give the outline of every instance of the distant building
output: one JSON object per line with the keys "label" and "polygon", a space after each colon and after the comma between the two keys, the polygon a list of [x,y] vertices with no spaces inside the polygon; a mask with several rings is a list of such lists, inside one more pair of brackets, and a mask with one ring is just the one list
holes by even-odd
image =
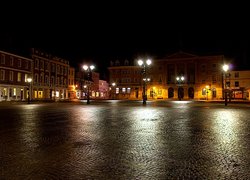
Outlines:
{"label": "distant building", "polygon": [[75,99],[76,97],[76,92],[75,88],[76,90],[75,77],[75,68],[71,67],[69,68],[68,77],[68,98],[71,99]]}
{"label": "distant building", "polygon": [[[182,52],[178,52],[165,58],[157,59],[152,59],[153,63],[147,70],[148,74],[147,75],[150,81],[147,85],[147,99],[177,99],[180,97],[183,99],[222,99],[222,66],[225,60],[223,55],[213,56],[199,56]],[[117,60],[112,62],[110,68],[109,66],[110,83],[115,82],[116,84],[115,91],[112,91],[117,99],[142,99],[142,75],[141,73],[142,69],[137,64],[137,62],[130,63],[126,62],[123,63]],[[182,82],[176,80],[176,78],[182,76],[185,78]]]}
{"label": "distant building", "polygon": [[55,56],[50,55],[33,48],[31,56],[34,62],[33,77],[33,99],[42,100],[48,99],[49,100],[59,100],[68,99],[68,81],[69,61]]}
{"label": "distant building", "polygon": [[250,70],[246,70],[244,71],[230,71],[229,74],[230,74],[227,79],[228,86],[232,92],[232,98],[235,99],[248,99],[249,101],[250,85]]}
{"label": "distant building", "polygon": [[109,97],[109,83],[108,85],[107,81],[101,80],[99,80],[99,94],[100,94],[99,98],[102,99],[108,99]]}
{"label": "distant building", "polygon": [[32,76],[33,63],[32,59],[27,58],[16,55],[2,51],[0,51],[0,101],[12,101],[10,100],[19,101],[23,101],[27,100],[30,89],[31,84],[27,82],[27,78],[31,78]]}

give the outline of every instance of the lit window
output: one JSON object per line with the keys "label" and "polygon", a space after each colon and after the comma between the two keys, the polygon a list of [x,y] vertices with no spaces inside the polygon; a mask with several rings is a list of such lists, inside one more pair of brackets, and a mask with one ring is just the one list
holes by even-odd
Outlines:
{"label": "lit window", "polygon": [[17,81],[20,82],[21,80],[21,73],[19,71],[18,74]]}
{"label": "lit window", "polygon": [[28,74],[25,74],[25,82],[27,82]]}
{"label": "lit window", "polygon": [[13,95],[16,96],[16,88],[14,88],[13,91]]}
{"label": "lit window", "polygon": [[204,89],[206,88],[202,89],[202,95],[206,95],[206,89]]}
{"label": "lit window", "polygon": [[116,88],[116,94],[119,94],[119,88]]}
{"label": "lit window", "polygon": [[126,88],[122,88],[122,93],[126,93]]}
{"label": "lit window", "polygon": [[130,93],[131,92],[131,88],[127,88],[127,93]]}

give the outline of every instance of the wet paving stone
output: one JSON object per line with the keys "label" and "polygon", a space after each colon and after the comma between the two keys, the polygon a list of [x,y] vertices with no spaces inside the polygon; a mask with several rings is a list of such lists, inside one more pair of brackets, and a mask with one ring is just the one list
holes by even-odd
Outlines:
{"label": "wet paving stone", "polygon": [[99,101],[86,105],[85,102],[79,103],[60,103],[0,105],[0,179],[250,179],[250,119],[250,106],[245,104],[231,104],[226,107],[222,104],[214,103],[205,103],[182,101],[165,101],[149,102],[144,107],[141,101]]}

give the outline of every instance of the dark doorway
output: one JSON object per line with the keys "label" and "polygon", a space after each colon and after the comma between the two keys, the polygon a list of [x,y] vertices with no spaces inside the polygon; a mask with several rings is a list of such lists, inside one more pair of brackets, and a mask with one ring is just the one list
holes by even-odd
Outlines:
{"label": "dark doorway", "polygon": [[174,90],[171,86],[168,90],[168,98],[173,98],[174,96]]}
{"label": "dark doorway", "polygon": [[189,98],[193,99],[194,97],[194,88],[192,87],[191,86],[188,90],[188,94]]}
{"label": "dark doorway", "polygon": [[178,90],[178,98],[179,100],[183,99],[184,95],[184,89],[181,87],[179,87]]}
{"label": "dark doorway", "polygon": [[135,95],[137,99],[139,96],[139,89],[137,88],[135,88]]}

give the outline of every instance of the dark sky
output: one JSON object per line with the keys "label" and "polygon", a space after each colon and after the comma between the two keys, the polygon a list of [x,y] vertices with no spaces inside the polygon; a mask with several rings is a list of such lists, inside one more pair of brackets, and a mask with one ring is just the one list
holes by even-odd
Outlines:
{"label": "dark sky", "polygon": [[[53,54],[69,59],[71,65],[75,66],[79,63],[87,61],[91,61],[96,64],[98,71],[102,72],[109,63],[110,60],[123,59],[133,60],[141,56],[148,56],[153,58],[165,56],[180,50],[199,55],[224,55],[234,63],[236,69],[250,69],[249,57],[250,45],[249,14],[247,8],[243,4],[239,6],[232,4],[230,8],[225,5],[215,8],[216,4],[205,4],[203,5],[190,7],[180,6],[172,7],[168,6],[158,7],[153,11],[145,10],[145,12],[141,10],[135,11],[130,15],[130,11],[123,11],[122,14],[117,11],[110,14],[103,14],[79,19],[81,23],[69,23],[70,19],[65,23],[66,19],[60,22],[59,28],[49,28],[40,26],[27,31],[17,31],[1,32],[0,37],[1,47],[5,48],[28,47],[46,47],[44,49]],[[60,26],[68,24],[69,29]]]}

